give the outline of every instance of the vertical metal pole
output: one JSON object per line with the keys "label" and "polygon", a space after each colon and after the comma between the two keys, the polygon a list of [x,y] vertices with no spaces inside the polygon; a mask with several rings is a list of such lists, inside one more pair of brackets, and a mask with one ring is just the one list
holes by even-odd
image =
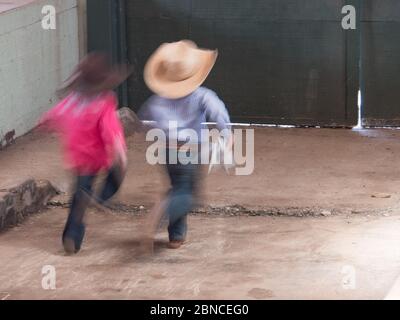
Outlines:
{"label": "vertical metal pole", "polygon": [[[118,15],[118,29],[117,33],[118,45],[118,62],[123,63],[127,63],[128,61],[127,34],[126,29],[126,0],[118,0],[117,17]],[[128,106],[128,83],[126,80],[120,87],[120,105],[124,107]]]}
{"label": "vertical metal pole", "polygon": [[357,125],[358,120],[358,91],[360,90],[361,64],[361,58],[360,54],[362,49],[361,44],[361,6],[362,0],[347,0],[343,1],[343,5],[352,5],[356,10],[356,30],[344,30],[345,35],[346,67],[345,75],[346,75],[345,83],[346,89],[346,113],[347,123],[351,126]]}
{"label": "vertical metal pole", "polygon": [[86,55],[87,51],[87,13],[86,15],[87,1],[85,0],[78,0],[77,4],[78,6],[78,28],[79,50],[79,58],[81,59]]}
{"label": "vertical metal pole", "polygon": [[360,106],[359,104],[360,112],[360,125],[362,126],[364,125],[363,112],[363,102],[365,89],[364,85],[364,81],[363,62],[364,61],[363,56],[363,24],[362,20],[364,12],[363,9],[363,1],[361,0],[357,0],[357,8],[356,6],[357,14],[357,30],[359,41],[359,79],[360,101]]}

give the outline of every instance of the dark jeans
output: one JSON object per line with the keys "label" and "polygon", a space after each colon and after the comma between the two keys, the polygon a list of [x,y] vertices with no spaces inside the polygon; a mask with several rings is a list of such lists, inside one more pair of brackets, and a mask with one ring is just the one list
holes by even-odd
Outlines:
{"label": "dark jeans", "polygon": [[76,250],[79,251],[85,232],[85,225],[83,221],[84,214],[91,200],[94,199],[99,203],[103,204],[113,196],[119,189],[123,180],[123,176],[119,167],[116,166],[111,168],[108,174],[101,192],[99,196],[94,196],[92,188],[96,177],[96,175],[82,176],[77,176],[76,190],[73,196],[69,214],[64,230],[62,238],[63,240],[67,237],[74,240]]}
{"label": "dark jeans", "polygon": [[187,215],[193,208],[195,204],[195,196],[197,189],[200,176],[200,166],[197,164],[188,164],[184,165],[179,163],[177,164],[167,164],[166,167],[171,183],[171,188],[168,194],[166,203],[166,214],[169,219],[169,225],[168,229],[170,241],[177,240],[184,240],[187,232]]}

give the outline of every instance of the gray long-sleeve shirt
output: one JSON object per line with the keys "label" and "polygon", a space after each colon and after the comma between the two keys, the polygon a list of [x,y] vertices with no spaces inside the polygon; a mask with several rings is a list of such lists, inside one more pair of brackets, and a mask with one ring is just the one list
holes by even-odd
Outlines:
{"label": "gray long-sleeve shirt", "polygon": [[201,136],[201,129],[206,128],[205,122],[215,122],[217,129],[221,130],[226,129],[230,129],[230,118],[224,103],[218,97],[215,92],[204,87],[199,87],[196,91],[185,97],[177,99],[169,99],[154,95],[147,100],[141,108],[138,115],[141,120],[154,121],[154,126],[165,131],[166,137],[175,138],[169,136],[171,122],[176,122],[177,126],[178,141],[186,141],[185,133],[179,134],[185,129],[193,129],[197,133],[200,142]]}

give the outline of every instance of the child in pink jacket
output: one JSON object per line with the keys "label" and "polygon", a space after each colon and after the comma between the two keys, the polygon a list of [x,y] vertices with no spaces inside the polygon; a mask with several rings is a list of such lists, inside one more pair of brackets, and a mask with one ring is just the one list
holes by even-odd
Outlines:
{"label": "child in pink jacket", "polygon": [[[62,237],[64,249],[69,254],[76,253],[80,250],[85,232],[85,225],[83,219],[85,211],[90,202],[93,198],[101,204],[105,204],[118,190],[122,182],[127,162],[125,141],[122,126],[117,115],[117,99],[112,89],[120,84],[129,74],[124,70],[118,70],[111,67],[105,55],[94,53],[84,59],[78,66],[65,89],[67,96],[58,104],[43,116],[40,122],[40,126],[59,133],[64,149],[64,154],[66,165],[77,176],[76,190],[73,197],[68,217]],[[97,175],[103,171],[109,172],[100,196],[93,196],[92,191],[92,186]]]}

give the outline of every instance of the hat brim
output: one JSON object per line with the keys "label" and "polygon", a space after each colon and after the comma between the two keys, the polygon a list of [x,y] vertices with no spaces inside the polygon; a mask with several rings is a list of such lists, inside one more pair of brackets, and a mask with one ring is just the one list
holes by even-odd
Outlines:
{"label": "hat brim", "polygon": [[132,67],[125,65],[121,65],[117,67],[114,67],[104,80],[97,84],[89,84],[85,82],[81,79],[81,74],[78,69],[74,73],[70,78],[66,80],[62,87],[58,90],[59,94],[63,94],[63,92],[69,89],[77,89],[87,93],[92,94],[100,92],[107,90],[112,90],[120,85],[130,76],[133,71]]}
{"label": "hat brim", "polygon": [[133,70],[131,67],[125,65],[121,65],[117,67],[114,67],[112,71],[107,77],[104,81],[95,86],[90,87],[93,91],[97,91],[110,90],[114,89],[123,83],[131,74]]}
{"label": "hat brim", "polygon": [[165,98],[174,99],[185,97],[193,92],[204,83],[215,64],[218,56],[218,50],[199,50],[199,70],[189,78],[181,81],[171,81],[160,76],[159,71],[162,65],[164,54],[164,46],[161,46],[149,59],[144,70],[144,80],[149,89],[158,95]]}

